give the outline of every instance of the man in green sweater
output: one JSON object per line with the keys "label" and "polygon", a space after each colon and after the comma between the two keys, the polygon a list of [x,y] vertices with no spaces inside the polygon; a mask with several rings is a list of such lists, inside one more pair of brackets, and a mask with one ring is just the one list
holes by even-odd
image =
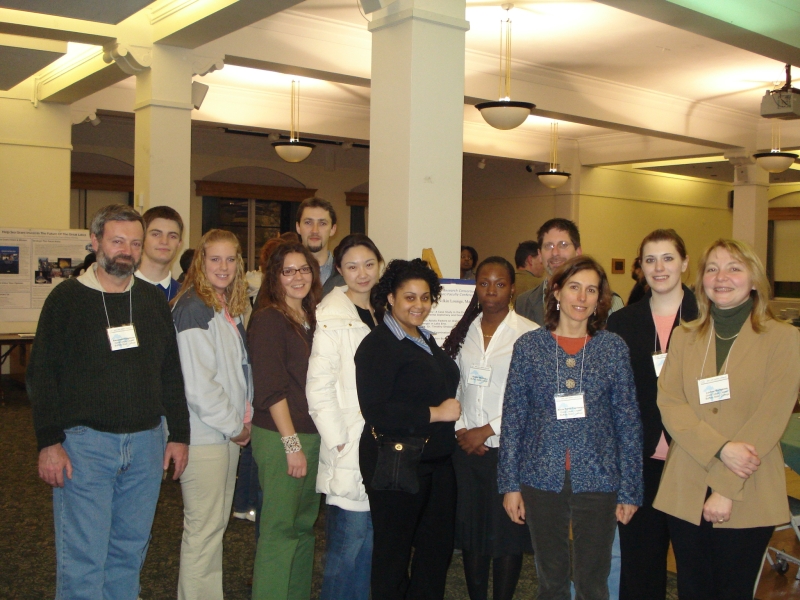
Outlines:
{"label": "man in green sweater", "polygon": [[[129,206],[111,205],[99,210],[91,222],[92,245],[98,262],[79,277],[62,282],[49,294],[41,312],[27,373],[27,382],[39,452],[39,476],[52,487],[57,561],[57,597],[72,600],[105,598],[136,600],[139,593],[139,576],[147,548],[163,472],[172,460],[178,480],[188,461],[189,422],[175,332],[166,298],[155,286],[132,277],[141,259],[144,230],[143,218]],[[162,416],[169,427],[168,440]]]}

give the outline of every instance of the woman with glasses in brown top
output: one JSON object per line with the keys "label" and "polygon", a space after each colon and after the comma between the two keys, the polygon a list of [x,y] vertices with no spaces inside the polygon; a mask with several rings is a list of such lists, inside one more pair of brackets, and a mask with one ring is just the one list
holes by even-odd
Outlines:
{"label": "woman with glasses in brown top", "polygon": [[306,599],[310,597],[315,537],[312,529],[319,510],[320,498],[315,489],[319,452],[320,437],[309,413],[305,390],[309,358],[315,325],[315,309],[321,295],[318,263],[304,246],[298,243],[283,243],[272,252],[266,265],[255,311],[249,323],[248,338],[254,381],[252,444],[263,494],[259,539],[254,568],[253,599]]}

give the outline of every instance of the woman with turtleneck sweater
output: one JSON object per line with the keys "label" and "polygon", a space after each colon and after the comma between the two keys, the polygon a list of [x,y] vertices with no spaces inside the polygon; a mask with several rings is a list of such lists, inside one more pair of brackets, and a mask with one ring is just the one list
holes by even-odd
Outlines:
{"label": "woman with turtleneck sweater", "polygon": [[701,255],[696,287],[699,319],[674,332],[658,386],[658,404],[664,424],[672,439],[654,507],[668,514],[668,524],[678,569],[678,591],[680,598],[738,600],[751,599],[763,556],[775,526],[789,521],[783,458],[779,443],[800,389],[800,331],[776,319],[768,304],[768,282],[761,262],[750,247],[736,240],[717,240]]}

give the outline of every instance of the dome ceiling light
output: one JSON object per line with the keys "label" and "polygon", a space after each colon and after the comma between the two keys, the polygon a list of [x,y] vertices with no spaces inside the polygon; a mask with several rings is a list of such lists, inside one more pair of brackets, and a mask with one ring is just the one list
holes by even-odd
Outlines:
{"label": "dome ceiling light", "polygon": [[510,10],[514,4],[503,4],[502,8],[506,10],[506,20],[501,20],[500,41],[500,60],[499,101],[490,101],[477,104],[476,107],[480,112],[486,122],[493,127],[503,130],[507,130],[515,128],[522,124],[530,114],[535,105],[530,102],[511,101],[511,44],[512,22],[510,16]]}
{"label": "dome ceiling light", "polygon": [[551,125],[550,168],[546,171],[537,172],[536,174],[540,182],[547,187],[554,189],[559,188],[567,182],[571,175],[570,173],[559,170],[558,157],[558,123],[554,121]]}
{"label": "dome ceiling light", "polygon": [[291,93],[291,120],[290,137],[289,141],[275,141],[272,144],[280,158],[287,162],[293,163],[297,163],[306,159],[315,147],[313,143],[299,141],[299,90],[300,82],[293,79]]}
{"label": "dome ceiling light", "polygon": [[771,152],[753,154],[753,157],[759,166],[770,173],[781,173],[789,169],[798,157],[795,153],[782,152],[780,148],[781,143],[780,136],[780,123],[773,121],[772,126]]}

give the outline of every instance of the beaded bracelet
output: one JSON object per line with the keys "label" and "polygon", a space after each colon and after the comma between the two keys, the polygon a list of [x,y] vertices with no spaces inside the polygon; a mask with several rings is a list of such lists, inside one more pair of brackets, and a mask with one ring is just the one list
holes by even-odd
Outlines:
{"label": "beaded bracelet", "polygon": [[284,446],[285,452],[286,454],[295,453],[301,451],[302,447],[297,434],[293,434],[285,437],[281,437],[281,440]]}

